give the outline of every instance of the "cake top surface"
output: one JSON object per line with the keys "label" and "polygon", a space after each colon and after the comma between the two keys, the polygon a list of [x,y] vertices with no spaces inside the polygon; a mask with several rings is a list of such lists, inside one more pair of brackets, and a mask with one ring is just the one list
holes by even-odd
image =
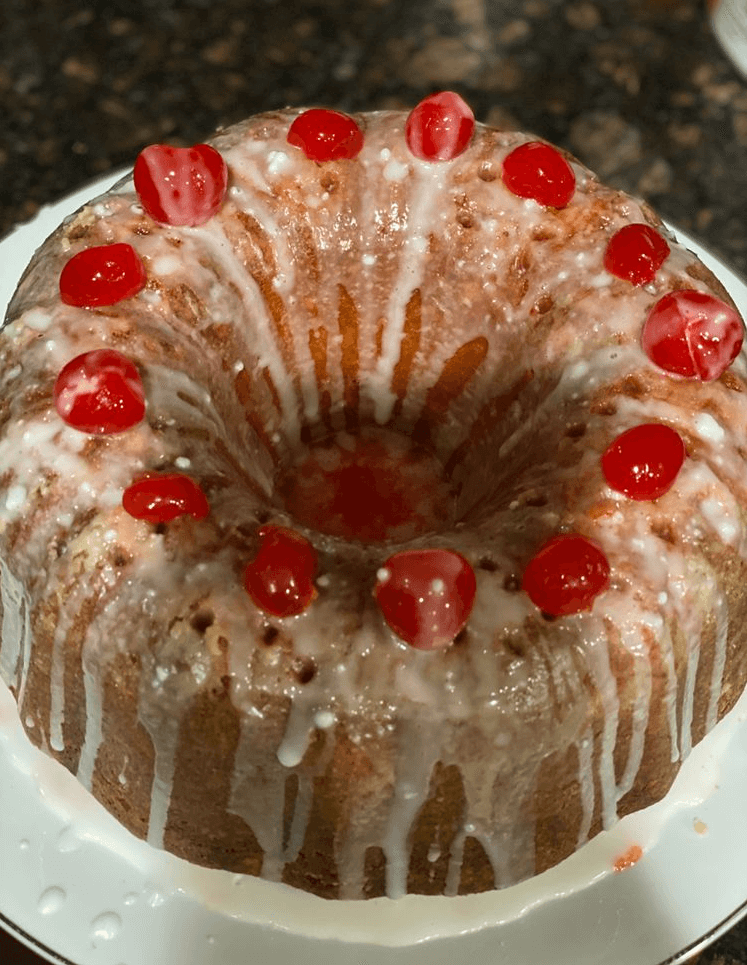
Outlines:
{"label": "cake top surface", "polygon": [[[525,134],[477,126],[453,99],[435,120],[386,110],[354,117],[296,109],[261,115],[218,134],[208,146],[142,152],[135,174],[73,215],[43,247],[19,286],[2,335],[1,541],[33,593],[54,578],[77,620],[90,593],[99,607],[90,651],[104,657],[136,644],[161,694],[198,691],[208,679],[230,680],[231,700],[261,714],[261,700],[289,699],[313,707],[321,723],[364,708],[386,729],[409,704],[457,718],[478,706],[502,719],[510,707],[572,705],[579,625],[590,653],[608,636],[610,619],[630,650],[691,602],[684,580],[719,543],[742,551],[744,384],[741,326],[722,287],[642,203],[604,186],[579,163]],[[86,391],[104,371],[129,394],[108,412],[131,422],[97,428]],[[417,553],[417,575],[426,574],[428,606],[397,623],[398,590],[412,576],[408,554]],[[649,422],[668,429],[663,465],[643,479],[631,472],[641,449],[662,450],[661,440],[623,435]],[[75,294],[103,265],[85,262],[117,247],[105,295]],[[182,167],[200,186],[186,199],[163,187],[164,172]],[[422,613],[454,616],[444,632],[419,637]],[[292,589],[267,587],[278,560],[289,570]],[[158,479],[157,492],[137,490],[145,477]],[[725,326],[719,339],[708,329],[716,314]],[[85,355],[95,370],[67,367]],[[561,557],[539,556],[554,539]],[[559,589],[547,573],[566,572]]]}

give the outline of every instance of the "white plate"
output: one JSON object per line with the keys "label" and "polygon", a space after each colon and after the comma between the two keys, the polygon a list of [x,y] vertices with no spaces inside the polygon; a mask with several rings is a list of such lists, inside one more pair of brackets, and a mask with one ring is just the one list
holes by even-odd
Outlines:
{"label": "white plate", "polygon": [[[461,898],[408,897],[397,901],[329,902],[259,880],[199,868],[151,848],[122,829],[62,767],[34,749],[24,736],[11,694],[0,683],[0,923],[50,962],[95,965],[292,965],[449,965],[465,961],[480,965],[656,965],[684,961],[747,914],[747,695],[688,758],[667,798],[657,806],[627,817],[553,870],[505,891]],[[66,215],[115,179],[110,177],[47,209],[0,244],[0,317],[33,251]],[[747,285],[689,238],[682,238],[720,277],[747,317]],[[614,863],[632,844],[643,847],[642,859],[622,873],[613,872]]]}

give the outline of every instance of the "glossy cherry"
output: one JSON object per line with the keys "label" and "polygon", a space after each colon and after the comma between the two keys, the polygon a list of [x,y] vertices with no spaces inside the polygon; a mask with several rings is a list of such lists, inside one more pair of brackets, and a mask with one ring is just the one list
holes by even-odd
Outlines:
{"label": "glossy cherry", "polygon": [[671,488],[683,464],[685,456],[685,446],[679,434],[669,426],[656,423],[649,423],[636,426],[622,433],[612,442],[603,455],[601,461],[603,473],[609,486],[632,499],[641,501],[657,499]]}
{"label": "glossy cherry", "polygon": [[57,377],[53,392],[56,408],[64,422],[81,431],[93,434],[111,434],[125,431],[142,421],[145,411],[145,394],[139,373],[133,362],[115,350],[101,349],[81,354],[66,364]]}
{"label": "glossy cherry", "polygon": [[159,223],[175,226],[198,226],[207,222],[221,207],[227,190],[228,174],[226,163],[219,152],[209,145],[201,144],[185,148],[159,144],[146,147],[137,158],[134,169],[134,184],[141,203],[147,214]]}
{"label": "glossy cherry", "polygon": [[468,561],[458,553],[447,549],[432,548],[407,550],[390,556],[379,572],[374,594],[385,621],[398,637],[415,648],[427,650],[447,647],[465,625],[471,613],[476,593],[476,581],[474,571]]}
{"label": "glossy cherry", "polygon": [[591,541],[578,534],[557,535],[544,545],[530,561],[525,570],[521,587],[539,609],[550,616],[561,616],[573,614],[590,609],[595,599],[606,587],[609,581],[609,564],[601,549]]}
{"label": "glossy cherry", "polygon": [[313,108],[303,112],[296,117],[290,126],[287,137],[288,143],[303,150],[308,159],[318,162],[354,159],[363,148],[363,133],[355,121],[347,115],[330,109]]}
{"label": "glossy cherry", "polygon": [[449,91],[434,94],[424,99],[412,110],[407,119],[405,129],[406,142],[411,152],[420,159],[431,161],[444,161],[451,160],[462,154],[469,144],[475,125],[474,113],[458,94]]}
{"label": "glossy cherry", "polygon": [[656,303],[645,321],[641,338],[642,348],[654,364],[672,374],[703,381],[711,381],[720,377],[736,357],[742,346],[744,330],[741,318],[733,308],[713,295],[695,290],[684,289],[668,293]]}
{"label": "glossy cherry", "polygon": [[146,272],[141,260],[131,245],[124,243],[96,246],[80,251],[67,262],[61,271],[59,285],[61,299],[66,304],[78,307],[97,307],[113,305],[138,293],[145,286],[147,279]]}
{"label": "glossy cherry", "polygon": [[604,258],[604,267],[610,273],[637,286],[645,285],[653,280],[657,272],[670,253],[669,245],[659,232],[647,224],[629,224],[618,230],[609,241]]}
{"label": "glossy cherry", "polygon": [[533,141],[522,144],[507,155],[503,163],[503,182],[510,191],[520,197],[534,200],[544,207],[563,208],[569,204],[575,191],[575,175],[569,163],[556,148],[539,141]]}
{"label": "glossy cherry", "polygon": [[146,476],[132,483],[123,493],[122,506],[134,518],[156,524],[161,523],[168,523],[183,515],[188,515],[198,520],[203,519],[209,515],[209,506],[206,496],[198,484],[188,476],[178,473]]}
{"label": "glossy cherry", "polygon": [[260,546],[256,558],[245,568],[244,579],[245,587],[256,606],[269,615],[280,617],[288,617],[300,614],[310,605],[317,592],[314,583],[318,565],[318,557],[315,549],[307,539],[292,529],[274,525],[266,525],[259,529]]}

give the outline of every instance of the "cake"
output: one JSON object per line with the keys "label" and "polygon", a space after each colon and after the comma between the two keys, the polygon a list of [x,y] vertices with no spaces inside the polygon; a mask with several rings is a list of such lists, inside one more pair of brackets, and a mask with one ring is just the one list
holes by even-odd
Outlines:
{"label": "cake", "polygon": [[331,899],[465,894],[510,886],[557,864],[622,816],[662,799],[692,747],[730,710],[747,682],[745,537],[747,402],[741,319],[726,290],[643,203],[603,185],[578,161],[530,135],[478,125],[460,97],[446,93],[428,97],[411,112],[383,111],[350,116],[317,108],[264,113],[220,132],[206,146],[145,148],[132,174],[66,220],[38,251],[17,288],[0,337],[0,571],[2,582],[0,669],[30,740],[68,769],[131,833],[192,863],[274,880]]}

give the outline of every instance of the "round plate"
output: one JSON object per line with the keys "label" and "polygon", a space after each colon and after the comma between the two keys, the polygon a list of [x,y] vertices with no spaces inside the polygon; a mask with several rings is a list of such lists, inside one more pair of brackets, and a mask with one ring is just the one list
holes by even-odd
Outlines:
{"label": "round plate", "polygon": [[[202,869],[153,848],[129,835],[61,766],[33,748],[24,735],[11,693],[0,683],[0,923],[49,961],[74,965],[243,965],[252,960],[271,965],[446,965],[465,960],[477,965],[525,965],[657,965],[685,961],[747,913],[747,695],[691,754],[664,802],[624,819],[560,865],[527,882],[499,892],[456,898],[407,897],[396,901],[331,902],[253,878]],[[0,317],[24,268],[36,248],[67,214],[116,180],[110,177],[47,209],[0,244],[3,268],[0,280]],[[747,285],[691,239],[679,237],[717,273],[747,317]],[[636,845],[643,851],[639,860],[621,872],[614,865]]]}

